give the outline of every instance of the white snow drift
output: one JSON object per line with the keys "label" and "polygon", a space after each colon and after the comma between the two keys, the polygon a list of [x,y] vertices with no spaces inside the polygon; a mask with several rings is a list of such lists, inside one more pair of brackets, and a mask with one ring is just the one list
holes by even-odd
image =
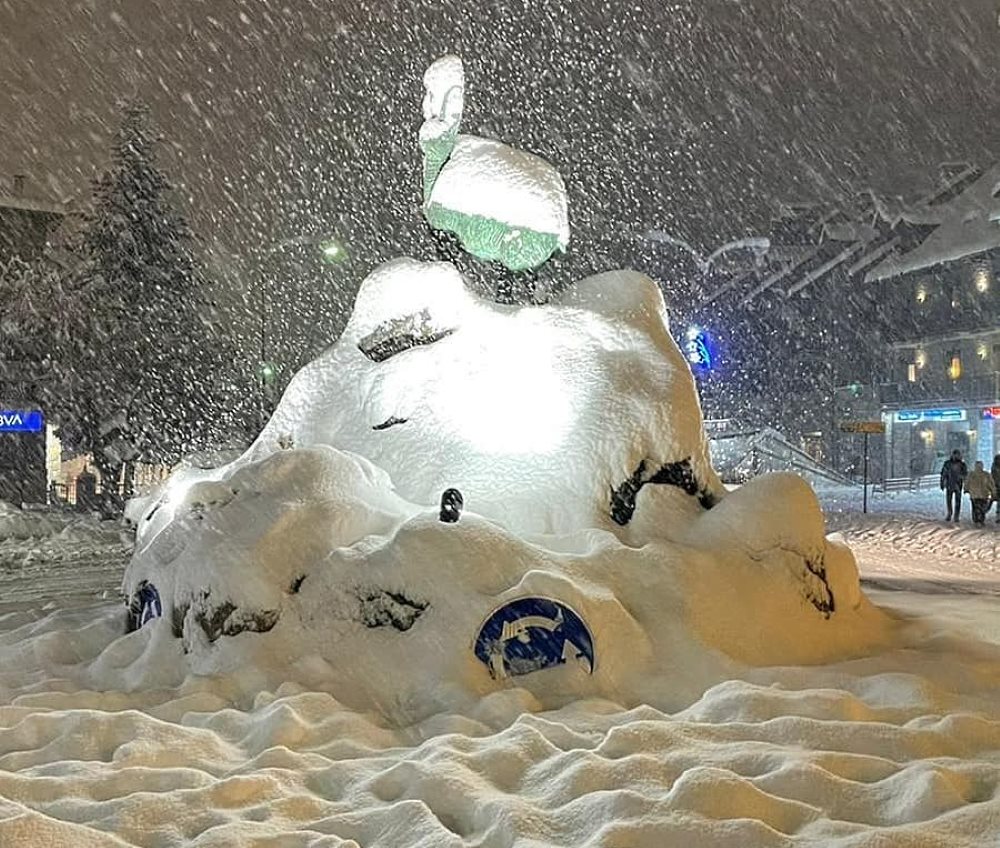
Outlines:
{"label": "white snow drift", "polygon": [[[476,298],[448,264],[397,260],[375,271],[362,286],[352,317],[340,341],[296,376],[268,426],[246,456],[212,474],[176,478],[140,521],[138,549],[125,579],[127,593],[154,583],[164,603],[149,656],[129,671],[138,685],[148,667],[178,664],[207,674],[251,666],[275,685],[290,678],[332,692],[343,702],[405,721],[465,704],[511,684],[472,650],[490,612],[522,598],[548,599],[566,608],[552,616],[551,630],[574,611],[589,629],[594,655],[562,656],[515,681],[548,706],[586,695],[675,709],[732,673],[733,663],[815,662],[869,649],[887,636],[886,620],[862,597],[851,552],[825,539],[822,515],[810,488],[795,476],[769,475],[727,496],[709,464],[693,378],[669,333],[659,289],[642,274],[615,272],[584,280],[555,304],[508,308]],[[457,525],[438,522],[437,499],[448,486],[462,490],[468,510]]]}

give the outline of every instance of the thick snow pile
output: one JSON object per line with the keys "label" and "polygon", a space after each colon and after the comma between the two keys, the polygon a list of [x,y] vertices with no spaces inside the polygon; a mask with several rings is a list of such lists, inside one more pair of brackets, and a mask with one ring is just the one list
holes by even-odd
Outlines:
{"label": "thick snow pile", "polygon": [[20,540],[45,537],[64,531],[70,522],[68,518],[56,512],[24,510],[0,500],[0,542],[10,540]]}
{"label": "thick snow pile", "polygon": [[0,546],[24,541],[57,538],[63,543],[75,544],[90,541],[98,542],[118,538],[118,529],[114,524],[98,521],[91,516],[44,509],[22,509],[0,501]]}
{"label": "thick snow pile", "polygon": [[[667,536],[703,509],[698,499],[720,499],[725,491],[711,467],[693,380],[686,362],[668,332],[662,296],[653,282],[637,272],[610,272],[579,282],[555,304],[533,307],[507,307],[476,297],[451,264],[400,259],[381,266],[362,283],[352,315],[339,341],[295,376],[264,432],[238,466],[288,447],[326,445],[362,456],[389,474],[395,492],[421,509],[435,509],[445,488],[457,486],[471,511],[500,522],[515,532],[567,532],[590,527],[616,529],[610,514],[614,491],[627,502],[641,463],[643,481],[669,465],[685,480],[681,486],[642,486],[638,499],[669,502],[671,515],[654,533]],[[151,522],[154,531],[172,516],[171,499],[182,486],[174,486],[163,511]]]}
{"label": "thick snow pile", "polygon": [[[140,520],[137,550],[126,576],[125,591],[136,599],[148,584],[157,591],[149,652],[128,671],[133,685],[144,685],[149,669],[179,664],[201,673],[225,673],[251,665],[269,686],[291,679],[331,692],[345,703],[405,721],[471,702],[516,682],[548,706],[583,696],[675,709],[730,675],[733,664],[813,663],[871,649],[885,640],[890,625],[861,595],[853,556],[844,546],[826,541],[822,515],[810,487],[792,475],[768,475],[727,496],[710,466],[692,377],[669,331],[659,289],[643,275],[621,271],[584,280],[556,304],[516,309],[477,299],[450,265],[398,260],[374,272],[361,288],[355,311],[340,341],[295,377],[268,426],[245,456],[216,472],[180,474]],[[467,512],[454,525],[438,521],[439,494],[451,486],[463,492]]]}
{"label": "thick snow pile", "polygon": [[72,564],[70,569],[59,569],[59,595],[85,596],[94,597],[108,594],[110,576],[114,574],[116,579],[131,550],[131,541],[116,523],[99,521],[92,516],[66,513],[53,510],[21,510],[0,502],[0,605],[19,602],[24,599],[37,596],[37,585],[53,585],[49,578],[54,566]]}
{"label": "thick snow pile", "polygon": [[[125,611],[110,603],[74,605],[52,573],[41,574],[60,604],[0,606],[0,845],[167,846],[293,845],[454,848],[528,846],[928,846],[979,848],[1000,838],[1000,648],[958,630],[964,621],[983,635],[996,607],[948,609],[949,622],[891,616],[861,596],[851,551],[828,538],[813,491],[796,476],[766,475],[724,496],[707,464],[694,391],[652,285],[638,275],[616,274],[588,281],[558,304],[514,311],[474,300],[447,267],[402,262],[372,275],[344,338],[295,380],[268,429],[247,455],[211,473],[186,468],[145,508],[125,586],[137,597],[157,586],[138,630],[124,634]],[[455,524],[438,520],[439,488],[460,487],[467,509]],[[560,429],[558,411],[568,402],[573,419]],[[490,469],[506,498],[490,498]],[[493,413],[502,425],[483,438]]]}
{"label": "thick snow pile", "polygon": [[[184,676],[178,664],[161,663],[155,685],[127,692],[133,671],[165,636],[152,626],[122,637],[120,609],[93,605],[0,615],[0,845],[146,846],[200,848],[265,844],[436,848],[529,846],[743,848],[774,846],[982,848],[1000,839],[1000,650],[930,619],[899,623],[890,649],[870,657],[821,666],[774,668],[732,667],[732,678],[711,686],[677,712],[587,698],[551,711],[523,688],[502,688],[463,709],[445,709],[417,723],[393,727],[371,713],[353,710],[332,694],[291,683],[263,689],[259,667],[247,663],[228,674]],[[982,624],[996,618],[996,604],[980,614]],[[932,599],[917,599],[925,614]]]}

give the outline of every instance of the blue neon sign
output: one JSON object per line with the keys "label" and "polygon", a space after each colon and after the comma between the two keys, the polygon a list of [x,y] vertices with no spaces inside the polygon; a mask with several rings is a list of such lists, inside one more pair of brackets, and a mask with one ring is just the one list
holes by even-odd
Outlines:
{"label": "blue neon sign", "polygon": [[701,327],[693,326],[686,331],[684,346],[685,357],[693,369],[710,370],[713,364],[713,356],[711,340],[706,332]]}
{"label": "blue neon sign", "polygon": [[967,413],[965,409],[957,408],[941,408],[937,409],[915,410],[900,410],[895,415],[895,421],[901,423],[910,423],[922,421],[938,421],[942,422],[967,420]]}
{"label": "blue neon sign", "polygon": [[0,410],[0,433],[36,433],[44,431],[44,417],[42,411],[32,410]]}

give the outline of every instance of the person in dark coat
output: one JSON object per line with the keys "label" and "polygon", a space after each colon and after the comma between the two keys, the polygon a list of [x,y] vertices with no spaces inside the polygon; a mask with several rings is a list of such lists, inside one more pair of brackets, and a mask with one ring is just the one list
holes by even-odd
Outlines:
{"label": "person in dark coat", "polygon": [[966,465],[962,459],[961,450],[954,449],[949,459],[945,461],[942,467],[940,477],[940,489],[946,492],[946,500],[947,510],[946,521],[953,520],[958,523],[960,516],[964,483],[968,473]]}
{"label": "person in dark coat", "polygon": [[996,490],[998,494],[996,514],[996,522],[1000,524],[1000,454],[996,454],[992,463],[991,472]]}

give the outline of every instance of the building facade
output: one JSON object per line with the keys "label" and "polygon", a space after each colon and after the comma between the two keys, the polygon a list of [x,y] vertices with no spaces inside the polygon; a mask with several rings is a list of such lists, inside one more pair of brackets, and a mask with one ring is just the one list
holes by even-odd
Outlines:
{"label": "building facade", "polygon": [[738,395],[755,397],[744,409],[713,409],[715,415],[759,414],[819,460],[845,473],[856,473],[860,458],[860,437],[840,431],[842,422],[880,419],[886,424],[886,438],[873,440],[873,477],[916,477],[935,472],[952,448],[984,461],[999,452],[1000,365],[1000,166],[985,171],[963,164],[943,166],[939,186],[915,204],[892,203],[867,193],[842,206],[808,205],[786,207],[774,221],[770,233],[771,247],[763,261],[730,276],[703,298],[701,320],[730,328],[730,343],[745,372],[736,381]]}
{"label": "building facade", "polygon": [[[0,345],[0,500],[15,504],[48,502],[50,468],[54,467],[52,433],[39,402],[38,381],[40,377],[34,364],[11,360],[6,345]],[[15,262],[31,263],[39,258],[56,229],[62,225],[66,214],[66,209],[29,196],[25,179],[14,177],[10,194],[0,194],[0,270]],[[0,290],[0,324],[3,320],[5,294]]]}

